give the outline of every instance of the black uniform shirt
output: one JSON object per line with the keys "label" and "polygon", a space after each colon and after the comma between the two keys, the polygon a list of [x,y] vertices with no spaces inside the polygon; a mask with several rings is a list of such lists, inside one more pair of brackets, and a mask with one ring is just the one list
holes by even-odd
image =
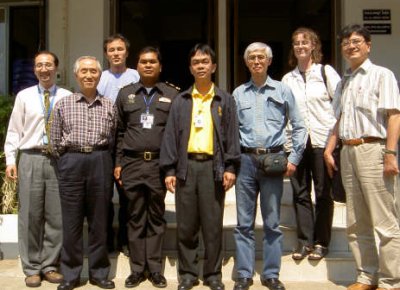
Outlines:
{"label": "black uniform shirt", "polygon": [[[116,166],[120,165],[124,150],[139,152],[148,151],[156,152],[160,150],[161,143],[171,104],[173,99],[178,93],[176,89],[164,83],[158,82],[153,89],[148,93],[142,83],[138,83],[127,85],[120,90],[115,104],[117,112],[117,131],[116,154]],[[141,115],[145,113],[148,105],[148,113],[154,117],[151,129],[144,128],[141,119]]]}

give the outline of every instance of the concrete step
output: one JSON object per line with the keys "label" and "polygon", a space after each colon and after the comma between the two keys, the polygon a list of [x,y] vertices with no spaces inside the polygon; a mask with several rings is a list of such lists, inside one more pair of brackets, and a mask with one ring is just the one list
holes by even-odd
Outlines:
{"label": "concrete step", "polygon": [[[305,259],[301,262],[292,260],[290,253],[285,253],[282,257],[282,265],[280,275],[280,279],[284,281],[305,281],[322,282],[331,281],[337,283],[343,283],[347,281],[353,281],[356,273],[354,263],[352,257],[347,253],[342,253],[337,252],[329,254],[325,259],[318,262],[310,261]],[[130,272],[129,259],[122,254],[110,254],[111,268],[110,277],[118,279],[123,279],[129,276]],[[0,265],[4,264],[8,264],[7,268],[1,271],[0,278],[3,277],[24,277],[18,258],[0,261]],[[176,256],[167,254],[164,259],[163,272],[167,279],[173,281],[177,281],[177,270],[176,266],[177,262]],[[233,256],[225,256],[223,263],[223,280],[228,281],[234,279],[235,271],[235,265]],[[262,261],[256,260],[256,271],[254,279],[259,280],[259,274],[262,268]],[[87,267],[89,259],[85,258],[82,274],[82,278],[88,278],[88,271]],[[201,270],[202,261],[200,259],[199,267]]]}
{"label": "concrete step", "polygon": [[[0,261],[0,278],[1,284],[0,289],[5,290],[13,290],[30,289],[25,287],[24,276],[21,271],[20,262],[16,259],[11,260],[4,260]],[[324,282],[304,280],[302,281],[295,280],[293,281],[284,279],[282,276],[281,279],[284,283],[287,290],[341,290],[346,289],[346,286],[351,282],[341,282],[323,281]],[[98,290],[99,288],[88,283],[87,281],[88,277],[82,277],[81,282],[81,286],[77,289],[84,290]],[[112,277],[116,285],[116,289],[125,289],[124,284],[125,276],[123,277]],[[55,290],[56,285],[43,280],[40,290]],[[149,281],[145,281],[134,289],[143,290],[154,289],[154,288]],[[258,277],[254,277],[254,285],[249,289],[254,290],[265,290],[266,288],[261,285]],[[166,277],[168,278],[168,286],[166,290],[177,289],[178,283],[176,279]],[[230,278],[224,276],[224,282],[227,289],[233,289],[234,282]],[[201,284],[192,289],[199,290],[209,290],[209,288]],[[314,271],[310,268],[310,272]]]}

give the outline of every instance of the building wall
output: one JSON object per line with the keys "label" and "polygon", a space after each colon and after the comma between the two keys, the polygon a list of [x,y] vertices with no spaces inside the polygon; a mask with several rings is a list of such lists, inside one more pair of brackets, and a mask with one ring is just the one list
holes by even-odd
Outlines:
{"label": "building wall", "polygon": [[103,51],[102,46],[105,35],[107,35],[109,30],[108,9],[109,1],[105,0],[53,0],[48,2],[49,7],[48,12],[48,29],[49,49],[57,54],[60,58],[59,79],[59,84],[75,90],[77,87],[72,70],[75,60],[79,57],[85,55],[89,55],[97,57],[103,63]]}
{"label": "building wall", "polygon": [[[396,0],[342,0],[342,25],[357,23],[364,25],[366,23],[391,23],[392,34],[377,35],[375,34],[372,35],[372,44],[370,56],[371,60],[375,63],[386,67],[392,70],[395,74],[398,81],[400,80],[400,57],[397,55],[400,50],[400,1]],[[372,21],[363,21],[363,9],[390,9],[391,13],[391,20],[387,21],[376,20]]]}
{"label": "building wall", "polygon": [[[77,57],[84,55],[92,55],[98,57],[101,63],[106,63],[102,50],[102,42],[109,32],[109,0],[50,0],[48,4],[48,29],[49,49],[57,54],[60,59],[60,67],[59,84],[75,90],[76,85],[72,71],[73,64]],[[363,17],[363,9],[391,9],[391,21],[375,21],[373,22],[391,23],[393,33],[389,35],[372,35],[372,41],[371,58],[373,62],[390,68],[395,74],[397,79],[400,80],[400,58],[396,55],[400,48],[400,2],[396,0],[341,0],[341,25],[356,23],[364,24]],[[220,33],[218,35],[218,51],[223,51],[226,45],[225,34],[226,28],[222,27],[228,22],[220,20],[218,24]],[[227,81],[224,72],[226,65],[226,59],[221,58],[218,73],[218,80],[224,88]],[[222,0],[218,9],[227,9]],[[342,59],[342,68],[347,67]],[[227,14],[219,12],[219,17]]]}

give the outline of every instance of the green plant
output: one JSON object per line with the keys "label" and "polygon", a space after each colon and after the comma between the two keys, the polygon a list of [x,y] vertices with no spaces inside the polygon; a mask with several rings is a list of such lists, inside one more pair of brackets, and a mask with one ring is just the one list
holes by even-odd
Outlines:
{"label": "green plant", "polygon": [[[18,204],[17,200],[16,187],[16,182],[9,180],[5,177],[5,155],[3,151],[0,151],[0,185],[1,189],[0,196],[0,214],[16,213]],[[10,96],[0,96],[0,143],[2,147],[4,145],[7,131],[8,123],[12,111],[14,100],[14,98]]]}

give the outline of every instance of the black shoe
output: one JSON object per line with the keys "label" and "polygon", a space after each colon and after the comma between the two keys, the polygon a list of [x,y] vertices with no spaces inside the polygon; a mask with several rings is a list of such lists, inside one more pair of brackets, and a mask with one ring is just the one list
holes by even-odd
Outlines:
{"label": "black shoe", "polygon": [[224,290],[225,288],[224,284],[219,280],[213,280],[209,281],[205,281],[204,284],[204,285],[209,287],[212,290]]}
{"label": "black shoe", "polygon": [[130,276],[125,280],[125,287],[127,288],[131,288],[136,287],[142,282],[145,280],[145,277],[143,273],[139,272],[132,272]]}
{"label": "black shoe", "polygon": [[159,288],[163,288],[167,287],[167,281],[165,277],[159,272],[152,272],[149,277],[149,281],[151,282],[153,286]]}
{"label": "black shoe", "polygon": [[193,286],[195,286],[199,285],[199,281],[196,279],[197,280],[186,279],[182,279],[178,286],[178,290],[188,290],[193,288]]}
{"label": "black shoe", "polygon": [[233,290],[248,290],[251,285],[253,285],[253,279],[251,278],[238,278],[235,283]]}
{"label": "black shoe", "polygon": [[271,290],[285,290],[285,286],[283,284],[280,280],[276,278],[272,278],[266,279],[261,278],[261,283],[264,287],[265,286]]}
{"label": "black shoe", "polygon": [[90,284],[95,285],[103,289],[114,289],[115,287],[115,285],[113,281],[106,279],[98,279],[92,278],[90,279],[89,280]]}
{"label": "black shoe", "polygon": [[58,285],[57,290],[72,290],[76,287],[79,286],[79,281],[72,281],[68,282],[66,281],[62,281],[60,285]]}

